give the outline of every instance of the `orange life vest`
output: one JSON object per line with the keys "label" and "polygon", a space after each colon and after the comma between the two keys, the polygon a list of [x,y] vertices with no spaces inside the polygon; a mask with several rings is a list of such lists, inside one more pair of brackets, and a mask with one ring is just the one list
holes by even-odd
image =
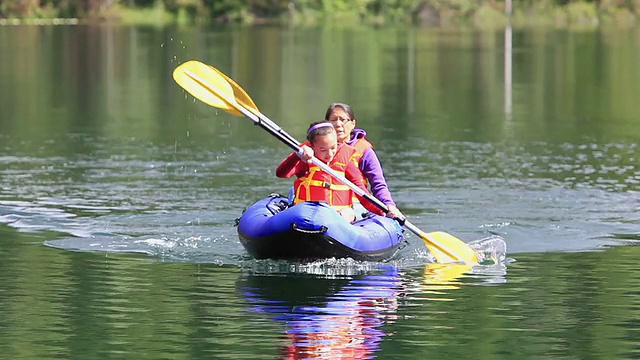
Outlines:
{"label": "orange life vest", "polygon": [[357,164],[359,164],[360,160],[364,154],[365,150],[369,148],[373,148],[373,146],[367,139],[363,137],[364,138],[360,138],[352,145],[356,150],[355,159]]}
{"label": "orange life vest", "polygon": [[[353,191],[346,185],[335,179],[329,174],[325,172],[318,166],[314,164],[310,164],[309,169],[305,175],[295,180],[294,185],[295,193],[294,204],[306,201],[313,201],[324,202],[335,208],[339,211],[343,208],[352,206]],[[328,164],[334,171],[344,176],[349,161],[354,161],[354,157],[356,150],[350,146],[345,144],[340,146],[332,161]]]}
{"label": "orange life vest", "polygon": [[[356,151],[354,157],[355,163],[359,166],[360,161],[364,154],[365,150],[369,148],[373,148],[373,146],[366,138],[362,137],[357,140],[352,146],[354,147]],[[362,179],[364,184],[368,189],[369,184],[367,179],[361,171]],[[358,201],[357,197],[353,196],[353,202],[357,203]]]}

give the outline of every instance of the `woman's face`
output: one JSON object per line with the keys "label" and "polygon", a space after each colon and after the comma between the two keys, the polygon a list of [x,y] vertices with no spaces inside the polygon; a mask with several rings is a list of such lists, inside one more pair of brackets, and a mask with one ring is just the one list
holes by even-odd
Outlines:
{"label": "woman's face", "polygon": [[337,137],[335,132],[331,132],[325,135],[320,135],[316,137],[311,145],[314,152],[314,156],[320,160],[325,163],[329,163],[334,157],[336,153],[338,148],[338,144]]}
{"label": "woman's face", "polygon": [[344,143],[350,139],[351,131],[355,128],[356,124],[356,120],[350,118],[348,114],[341,107],[336,107],[331,114],[327,120],[333,125],[336,130],[337,135],[337,139],[339,143]]}

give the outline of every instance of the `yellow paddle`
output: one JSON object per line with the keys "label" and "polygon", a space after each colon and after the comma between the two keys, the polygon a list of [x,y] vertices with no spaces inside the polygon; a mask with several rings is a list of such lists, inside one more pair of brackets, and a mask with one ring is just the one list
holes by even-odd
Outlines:
{"label": "yellow paddle", "polygon": [[[179,85],[196,98],[207,104],[224,110],[236,116],[245,116],[290,147],[295,151],[300,150],[300,143],[260,112],[251,98],[238,84],[214,67],[192,60],[179,65],[173,72],[174,79]],[[423,240],[428,249],[439,263],[457,262],[470,263],[477,263],[477,254],[470,246],[452,235],[442,232],[425,233],[405,219],[404,226]],[[361,189],[315,157],[311,161],[323,170],[350,187],[355,192],[373,203],[386,213],[389,209],[385,204]]]}

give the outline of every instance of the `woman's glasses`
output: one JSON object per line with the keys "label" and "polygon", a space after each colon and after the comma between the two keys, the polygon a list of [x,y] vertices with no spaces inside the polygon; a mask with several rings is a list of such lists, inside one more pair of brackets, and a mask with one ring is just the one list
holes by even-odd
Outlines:
{"label": "woman's glasses", "polygon": [[333,124],[335,124],[339,122],[343,123],[343,124],[354,120],[346,118],[329,118],[329,120],[328,121]]}

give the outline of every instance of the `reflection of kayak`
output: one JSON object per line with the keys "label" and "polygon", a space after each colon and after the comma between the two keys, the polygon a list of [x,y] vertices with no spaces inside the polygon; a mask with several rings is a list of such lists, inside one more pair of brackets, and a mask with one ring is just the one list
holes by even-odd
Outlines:
{"label": "reflection of kayak", "polygon": [[348,279],[300,274],[293,276],[286,276],[269,274],[243,276],[238,283],[238,288],[250,305],[249,309],[259,314],[270,314],[274,320],[284,324],[285,332],[285,340],[278,357],[282,359],[309,359],[313,358],[330,359],[371,359],[380,348],[380,344],[392,334],[385,333],[384,326],[388,319],[394,320],[398,307],[397,298],[404,288],[396,268],[391,266],[383,266],[377,271],[364,275],[356,275]]}
{"label": "reflection of kayak", "polygon": [[269,258],[274,259],[309,260],[327,258],[352,258],[356,260],[379,261],[390,259],[403,244],[403,230],[395,220],[385,217],[371,214],[363,219],[352,223],[347,222],[334,210],[324,203],[304,202],[290,207],[287,198],[279,195],[272,195],[260,200],[246,210],[238,220],[238,233],[241,242],[250,255],[259,259]]}

